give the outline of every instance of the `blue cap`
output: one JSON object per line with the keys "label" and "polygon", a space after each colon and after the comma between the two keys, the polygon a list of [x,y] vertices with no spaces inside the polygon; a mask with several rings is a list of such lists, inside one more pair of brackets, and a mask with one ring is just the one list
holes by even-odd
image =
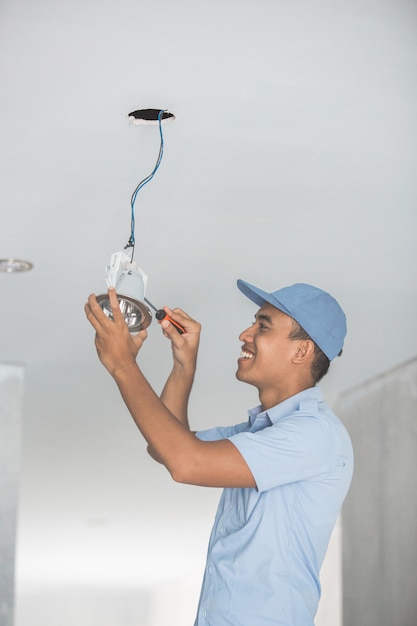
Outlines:
{"label": "blue cap", "polygon": [[261,307],[266,301],[295,320],[313,340],[327,357],[331,360],[337,356],[343,348],[344,340],[347,331],[346,318],[344,313],[337,301],[328,293],[309,284],[299,283],[268,293],[240,279],[236,283],[243,294]]}

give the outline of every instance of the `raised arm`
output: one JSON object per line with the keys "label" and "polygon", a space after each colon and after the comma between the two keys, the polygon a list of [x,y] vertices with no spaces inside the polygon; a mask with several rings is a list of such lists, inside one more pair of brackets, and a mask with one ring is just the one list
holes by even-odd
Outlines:
{"label": "raised arm", "polygon": [[[199,440],[189,429],[187,424],[183,423],[154,392],[138,366],[136,359],[137,354],[146,337],[146,331],[141,331],[136,335],[130,334],[120,311],[114,289],[109,289],[109,298],[113,311],[114,321],[109,319],[100,308],[94,295],[90,296],[85,307],[86,316],[96,331],[95,343],[100,360],[115,380],[125,403],[141,433],[158,458],[165,466],[176,481],[190,484],[219,487],[255,487],[255,481],[245,461],[235,446],[228,440],[208,442]],[[187,384],[182,387],[182,392],[178,394],[172,390],[177,378],[179,362],[174,363],[172,377],[168,378],[165,394],[165,401],[177,411],[184,409],[184,399],[188,397],[187,390],[192,383],[192,377],[187,376]],[[164,330],[169,335],[170,329]],[[186,362],[191,365],[191,358]]]}
{"label": "raised arm", "polygon": [[188,402],[195,375],[201,326],[183,311],[177,308],[172,310],[165,306],[166,313],[183,326],[186,332],[180,335],[171,323],[166,320],[162,320],[161,324],[164,334],[171,342],[173,361],[173,366],[160,397],[165,406],[172,412],[183,425],[189,428],[188,415]]}

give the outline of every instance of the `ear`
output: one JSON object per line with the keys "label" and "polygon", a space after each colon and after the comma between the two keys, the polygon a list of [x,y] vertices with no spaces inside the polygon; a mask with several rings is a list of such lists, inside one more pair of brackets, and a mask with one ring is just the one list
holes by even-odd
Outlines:
{"label": "ear", "polygon": [[306,363],[310,361],[314,354],[314,341],[307,339],[305,340],[300,340],[296,342],[296,346],[293,357],[293,363],[297,364],[301,364]]}

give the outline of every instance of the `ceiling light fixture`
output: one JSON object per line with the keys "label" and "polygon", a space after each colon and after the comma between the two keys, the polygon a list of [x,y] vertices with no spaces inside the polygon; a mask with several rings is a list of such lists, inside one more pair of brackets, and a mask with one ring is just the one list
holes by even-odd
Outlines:
{"label": "ceiling light fixture", "polygon": [[33,264],[27,261],[13,258],[9,257],[9,258],[0,259],[0,271],[6,273],[15,273],[28,271],[33,268]]}
{"label": "ceiling light fixture", "polygon": [[[155,109],[142,109],[128,114],[129,123],[135,125],[144,124],[159,125],[160,147],[157,160],[152,172],[138,184],[131,197],[131,227],[130,238],[123,250],[112,254],[109,265],[106,269],[106,281],[107,287],[115,287],[120,309],[130,332],[137,332],[148,327],[152,320],[152,316],[149,307],[145,304],[146,298],[147,276],[133,260],[135,248],[135,204],[138,193],[154,176],[162,160],[164,145],[162,126],[164,122],[174,120],[175,116],[167,110]],[[97,301],[108,318],[113,319],[108,293],[97,295]],[[126,251],[130,251],[130,255]]]}
{"label": "ceiling light fixture", "polygon": [[[147,276],[136,263],[132,261],[124,251],[121,251],[116,253],[112,254],[110,264],[106,269],[106,282],[108,287],[113,286],[115,289],[118,297],[120,309],[130,332],[137,332],[148,327],[152,319],[151,312],[144,302],[146,294]],[[113,316],[109,300],[108,293],[97,296],[97,300],[107,317],[113,320]]]}

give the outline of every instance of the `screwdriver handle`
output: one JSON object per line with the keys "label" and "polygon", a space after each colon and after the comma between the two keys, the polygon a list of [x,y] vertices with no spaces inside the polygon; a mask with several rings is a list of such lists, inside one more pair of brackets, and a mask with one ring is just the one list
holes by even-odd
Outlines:
{"label": "screwdriver handle", "polygon": [[158,321],[160,321],[164,319],[167,319],[176,329],[179,334],[184,334],[185,332],[185,328],[180,324],[174,320],[167,314],[165,310],[161,309],[160,309],[156,311],[155,316]]}

